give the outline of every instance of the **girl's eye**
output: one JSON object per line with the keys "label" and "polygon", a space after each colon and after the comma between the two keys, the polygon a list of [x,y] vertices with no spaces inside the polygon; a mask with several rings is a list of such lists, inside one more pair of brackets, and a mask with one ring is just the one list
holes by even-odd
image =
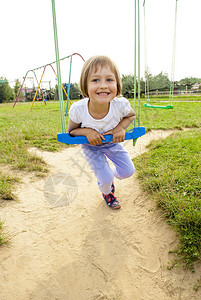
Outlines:
{"label": "girl's eye", "polygon": [[108,82],[112,82],[114,80],[112,78],[108,78],[107,80]]}
{"label": "girl's eye", "polygon": [[98,79],[93,79],[92,82],[98,82]]}

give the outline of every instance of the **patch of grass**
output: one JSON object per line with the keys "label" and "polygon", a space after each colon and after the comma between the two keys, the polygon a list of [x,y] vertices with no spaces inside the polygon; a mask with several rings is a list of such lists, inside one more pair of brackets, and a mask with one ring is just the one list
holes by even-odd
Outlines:
{"label": "patch of grass", "polygon": [[65,145],[58,143],[56,138],[57,132],[60,132],[60,128],[59,103],[50,103],[45,107],[38,103],[31,113],[29,110],[30,104],[25,104],[17,104],[14,110],[11,105],[1,105],[0,108],[1,129],[0,140],[0,163],[6,164],[16,168],[23,169],[27,171],[47,172],[47,165],[45,168],[45,162],[41,159],[34,157],[28,152],[28,148],[33,147],[37,147],[43,150],[54,151],[61,149]]}
{"label": "patch of grass", "polygon": [[[146,108],[141,105],[141,114],[140,112],[141,124],[146,128],[146,132],[152,129],[160,129],[164,130],[171,129],[194,128],[197,127],[197,128],[201,126],[200,109],[200,102],[174,102],[174,109],[162,109],[150,108]],[[154,105],[161,104],[160,102],[153,102]],[[166,105],[167,103],[163,104]]]}
{"label": "patch of grass", "polygon": [[[200,101],[201,96],[201,92],[200,94],[192,93],[194,94],[184,94],[174,95],[173,100],[174,104],[176,102],[187,102],[192,101],[190,102],[196,101]],[[155,102],[164,101],[169,102],[169,94],[165,95],[149,95],[150,102]],[[141,99],[142,101],[145,100],[144,95]]]}
{"label": "patch of grass", "polygon": [[197,282],[194,286],[193,288],[195,291],[199,291],[198,290],[201,286],[201,276],[198,280],[197,278]]}
{"label": "patch of grass", "polygon": [[201,141],[199,129],[182,132],[178,132],[172,135],[165,140],[152,142],[149,146],[149,151],[139,157],[135,158],[135,164],[138,171],[138,177],[143,185],[144,190],[148,192],[162,209],[169,222],[177,232],[180,238],[180,242],[179,246],[176,250],[177,255],[186,266],[193,267],[193,263],[201,259],[201,199],[200,195],[201,189],[200,158]]}
{"label": "patch of grass", "polygon": [[0,245],[6,244],[8,241],[6,235],[3,231],[3,222],[0,221]]}
{"label": "patch of grass", "polygon": [[19,179],[12,177],[11,177],[0,172],[0,198],[4,200],[15,200],[16,198],[14,194],[13,193],[13,184],[19,181],[17,180]]}
{"label": "patch of grass", "polygon": [[26,142],[22,133],[18,132],[13,132],[9,129],[6,133],[2,138],[0,142],[0,157],[1,155],[0,162],[3,164],[10,165],[13,169],[17,169],[29,171],[37,171],[42,173],[47,172],[47,167],[45,162],[42,158],[34,156],[30,153],[28,151],[28,146],[29,146]]}

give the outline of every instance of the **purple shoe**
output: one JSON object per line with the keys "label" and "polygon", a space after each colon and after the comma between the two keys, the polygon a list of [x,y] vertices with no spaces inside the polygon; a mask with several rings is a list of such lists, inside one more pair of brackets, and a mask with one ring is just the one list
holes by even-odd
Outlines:
{"label": "purple shoe", "polygon": [[107,205],[113,209],[117,209],[121,208],[121,204],[120,203],[117,199],[112,192],[110,193],[107,195],[106,195],[102,193],[104,199]]}

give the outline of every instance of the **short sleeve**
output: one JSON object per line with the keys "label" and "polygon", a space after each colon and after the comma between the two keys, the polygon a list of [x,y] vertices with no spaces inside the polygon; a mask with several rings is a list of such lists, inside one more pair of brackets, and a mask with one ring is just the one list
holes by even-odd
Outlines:
{"label": "short sleeve", "polygon": [[80,111],[79,107],[75,104],[77,103],[75,103],[71,105],[69,112],[69,117],[73,122],[78,124],[82,123]]}
{"label": "short sleeve", "polygon": [[120,107],[122,114],[122,116],[125,117],[127,116],[131,109],[131,107],[130,103],[126,98],[122,97],[121,99],[120,97],[121,109]]}

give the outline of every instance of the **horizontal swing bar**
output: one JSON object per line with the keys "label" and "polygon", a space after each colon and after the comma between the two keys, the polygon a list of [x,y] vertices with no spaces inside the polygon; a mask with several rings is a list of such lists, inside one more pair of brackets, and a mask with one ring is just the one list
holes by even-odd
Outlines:
{"label": "horizontal swing bar", "polygon": [[167,109],[172,109],[175,107],[173,105],[161,106],[157,105],[153,105],[145,103],[144,106],[144,107],[151,108]]}
{"label": "horizontal swing bar", "polygon": [[[90,144],[85,136],[71,136],[70,134],[66,133],[61,133],[57,134],[57,140],[62,143],[69,144]],[[145,128],[143,127],[134,127],[136,128],[132,129],[125,133],[125,140],[133,139],[133,140],[145,134]],[[112,142],[113,136],[114,135],[105,135],[105,140],[102,140],[103,143],[108,142]]]}

